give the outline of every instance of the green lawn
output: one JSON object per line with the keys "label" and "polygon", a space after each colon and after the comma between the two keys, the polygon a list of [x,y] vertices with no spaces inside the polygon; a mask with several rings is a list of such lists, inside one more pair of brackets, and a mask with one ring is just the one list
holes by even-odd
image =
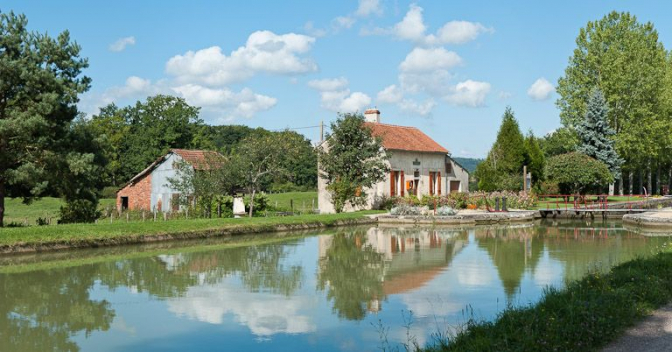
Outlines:
{"label": "green lawn", "polygon": [[[542,200],[538,200],[537,203],[536,209],[552,209],[558,207],[563,208],[565,207],[565,203],[564,199],[560,197],[556,198],[551,198],[549,197]],[[624,202],[636,202],[644,200],[641,196],[609,196],[607,200],[609,204],[613,203]],[[585,205],[589,206],[599,206],[595,196],[587,197]],[[567,204],[568,207],[573,207],[573,200],[569,200]],[[582,208],[585,203],[581,203]]]}
{"label": "green lawn", "polygon": [[[28,205],[23,204],[20,199],[16,199],[6,198],[5,225],[12,222],[23,223],[30,225],[35,225],[38,218],[51,219],[52,224],[56,223],[58,219],[58,212],[60,208],[64,203],[60,198],[44,197]],[[270,204],[280,211],[290,211],[292,200],[294,206],[293,208],[295,212],[309,212],[313,207],[317,208],[317,192],[312,191],[310,192],[293,192],[273,194],[267,194]],[[104,209],[115,206],[115,199],[101,199],[99,208]]]}
{"label": "green lawn", "polygon": [[276,225],[322,224],[329,226],[340,220],[349,220],[360,219],[370,214],[381,213],[381,211],[364,211],[362,212],[318,215],[317,214],[282,217],[272,217],[205,219],[175,220],[165,221],[149,221],[117,222],[111,223],[104,221],[100,221],[96,224],[70,224],[54,226],[37,226],[0,229],[0,245],[32,244],[59,243],[81,243],[90,240],[97,240],[101,239],[110,240],[117,238],[150,235],[162,235],[229,230],[235,229],[241,232],[254,232],[273,231]]}
{"label": "green lawn", "polygon": [[317,208],[317,191],[311,191],[309,192],[292,192],[272,194],[267,194],[270,205],[281,211],[290,211],[292,200],[293,202],[293,211],[307,212],[314,208]]}

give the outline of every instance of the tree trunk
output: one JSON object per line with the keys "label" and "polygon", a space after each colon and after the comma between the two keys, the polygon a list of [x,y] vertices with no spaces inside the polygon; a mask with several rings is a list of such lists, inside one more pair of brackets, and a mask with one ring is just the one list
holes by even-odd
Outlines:
{"label": "tree trunk", "polygon": [[650,195],[654,194],[654,192],[652,188],[652,174],[650,162],[649,162],[647,166],[647,194]]}
{"label": "tree trunk", "polygon": [[655,182],[656,187],[656,194],[661,195],[662,193],[661,173],[661,169],[660,164],[658,164],[656,172],[656,179],[655,177],[656,183]]}
{"label": "tree trunk", "polygon": [[254,198],[256,189],[253,188],[252,193],[251,199],[250,200],[250,204],[249,217],[251,218],[253,214],[254,202]]}
{"label": "tree trunk", "polygon": [[625,176],[625,173],[621,173],[621,178],[618,183],[618,192],[620,196],[623,196],[624,194]]}
{"label": "tree trunk", "polygon": [[5,201],[4,199],[5,195],[5,187],[4,180],[0,179],[0,228],[4,226],[4,221]]}
{"label": "tree trunk", "polygon": [[668,174],[668,192],[672,191],[672,163],[669,167]]}
{"label": "tree trunk", "polygon": [[633,195],[633,185],[634,173],[633,171],[629,171],[628,179],[629,185],[628,193],[629,195]]}

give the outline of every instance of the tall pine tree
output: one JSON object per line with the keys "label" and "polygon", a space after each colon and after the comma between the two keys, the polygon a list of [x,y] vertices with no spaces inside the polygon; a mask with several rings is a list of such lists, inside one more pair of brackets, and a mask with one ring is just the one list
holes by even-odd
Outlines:
{"label": "tall pine tree", "polygon": [[522,187],[522,169],[526,154],[523,134],[521,132],[517,121],[511,108],[507,107],[502,118],[502,123],[498,132],[497,138],[484,162],[480,163],[476,170],[475,175],[479,181],[479,190],[489,191],[502,190],[520,190]]}
{"label": "tall pine tree", "polygon": [[578,124],[576,129],[580,142],[576,150],[582,153],[602,162],[607,165],[612,175],[615,179],[619,179],[621,174],[621,166],[623,162],[615,150],[613,137],[616,133],[614,129],[609,126],[608,119],[608,107],[603,94],[600,89],[595,89],[592,94],[588,102],[585,117]]}
{"label": "tall pine tree", "polygon": [[527,165],[528,172],[530,172],[532,176],[532,181],[533,185],[537,185],[539,181],[544,181],[545,157],[539,145],[538,140],[530,129],[524,143],[525,149],[525,165]]}

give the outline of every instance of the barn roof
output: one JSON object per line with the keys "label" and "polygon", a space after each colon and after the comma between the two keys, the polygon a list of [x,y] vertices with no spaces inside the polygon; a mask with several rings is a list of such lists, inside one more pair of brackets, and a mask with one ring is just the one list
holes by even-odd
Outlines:
{"label": "barn roof", "polygon": [[448,154],[450,152],[440,145],[420,130],[414,127],[399,126],[379,123],[366,122],[365,125],[371,129],[373,136],[382,138],[383,146],[385,149],[392,150],[413,151],[422,152],[432,152]]}
{"label": "barn roof", "polygon": [[134,183],[146,175],[152,172],[155,168],[166,160],[170,154],[176,154],[188,163],[193,166],[195,170],[207,170],[211,168],[212,163],[224,159],[224,156],[215,151],[196,150],[178,149],[170,149],[168,153],[158,158],[145,169],[136,175],[127,183],[122,188]]}

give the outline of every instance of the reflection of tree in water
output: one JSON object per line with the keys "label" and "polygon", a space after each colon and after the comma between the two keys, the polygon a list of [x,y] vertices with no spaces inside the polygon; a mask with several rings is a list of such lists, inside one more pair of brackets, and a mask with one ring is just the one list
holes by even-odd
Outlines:
{"label": "reflection of tree in water", "polygon": [[382,280],[384,273],[384,267],[383,254],[376,252],[372,246],[368,243],[364,232],[359,231],[351,234],[337,234],[332,237],[332,242],[325,255],[321,258],[319,263],[320,269],[318,277],[318,289],[323,290],[328,289],[327,298],[333,301],[333,310],[338,313],[339,317],[351,320],[362,320],[366,314],[366,304],[372,301],[384,299]]}
{"label": "reflection of tree in water", "polygon": [[[89,293],[96,280],[113,290],[121,287],[132,287],[139,292],[145,292],[161,298],[183,296],[191,286],[207,283],[215,283],[230,275],[239,275],[245,287],[252,291],[268,290],[290,296],[300,285],[303,267],[297,266],[284,267],[281,260],[287,256],[287,243],[242,247],[223,250],[196,252],[103,262],[95,264],[16,274],[0,274],[0,350],[21,351],[78,351],[79,347],[69,338],[82,331],[89,335],[92,331],[109,329],[115,315],[108,302],[90,300]],[[166,262],[166,258],[177,259],[172,263]]]}
{"label": "reflection of tree in water", "polygon": [[573,222],[551,226],[541,226],[540,229],[543,233],[543,240],[549,252],[551,258],[558,260],[564,264],[565,280],[578,280],[591,270],[606,270],[613,266],[636,257],[649,255],[658,247],[665,243],[670,241],[670,237],[647,237],[633,233],[621,228],[608,227],[600,223],[583,223]]}
{"label": "reflection of tree in water", "polygon": [[526,270],[534,270],[543,252],[543,244],[539,241],[533,239],[535,231],[532,227],[515,228],[505,227],[498,227],[492,228],[489,227],[476,230],[476,236],[478,240],[478,246],[486,250],[494,263],[508,299],[510,300],[515,294],[519,287],[523,276]]}
{"label": "reflection of tree in water", "polygon": [[89,298],[89,291],[96,280],[97,272],[95,266],[88,265],[72,268],[51,270],[14,274],[0,274],[0,350],[15,351],[78,351],[79,347],[69,339],[75,334],[84,331],[88,336],[92,331],[109,329],[115,314],[107,301],[94,301]]}

